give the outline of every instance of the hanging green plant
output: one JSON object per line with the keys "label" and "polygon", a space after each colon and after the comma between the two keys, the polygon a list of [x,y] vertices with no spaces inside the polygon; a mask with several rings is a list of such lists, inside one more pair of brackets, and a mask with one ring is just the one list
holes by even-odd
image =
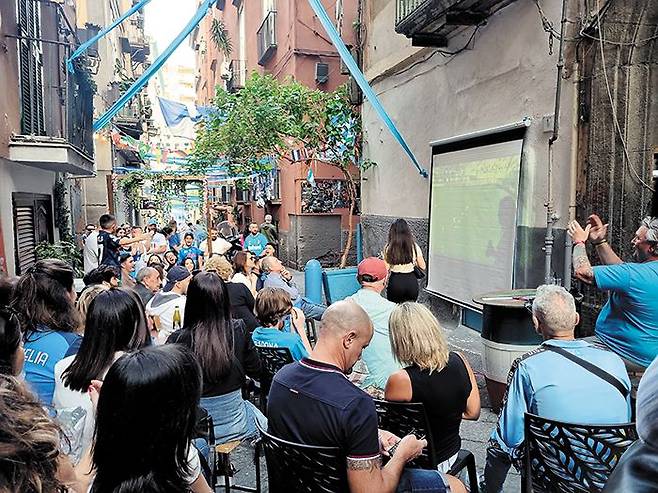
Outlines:
{"label": "hanging green plant", "polygon": [[232,52],[232,44],[229,33],[222,20],[214,18],[211,23],[210,32],[211,39],[219,51],[223,52],[226,59],[228,59]]}

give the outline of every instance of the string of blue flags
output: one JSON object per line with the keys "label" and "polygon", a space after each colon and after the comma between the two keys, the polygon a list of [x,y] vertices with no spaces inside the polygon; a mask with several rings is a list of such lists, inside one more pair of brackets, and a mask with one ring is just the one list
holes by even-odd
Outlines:
{"label": "string of blue flags", "polygon": [[141,0],[122,15],[116,19],[107,27],[103,29],[96,35],[78,47],[65,62],[70,73],[74,73],[73,61],[90,48],[96,42],[119,25],[128,18],[148,4],[152,0]]}

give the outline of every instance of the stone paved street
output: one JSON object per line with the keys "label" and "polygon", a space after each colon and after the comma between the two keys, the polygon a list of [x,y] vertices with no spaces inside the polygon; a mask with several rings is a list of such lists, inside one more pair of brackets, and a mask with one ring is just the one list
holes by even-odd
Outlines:
{"label": "stone paved street", "polygon": [[[478,333],[465,327],[448,323],[444,324],[452,348],[461,352],[467,357],[477,377],[481,392],[483,406],[481,416],[477,422],[465,421],[462,424],[463,447],[473,452],[475,456],[479,474],[482,474],[486,452],[486,445],[491,432],[495,425],[497,416],[491,411],[484,386],[483,367],[481,352],[481,345]],[[246,485],[255,484],[254,468],[252,464],[253,450],[243,445],[235,455],[234,463],[240,471],[236,476],[236,483]],[[504,493],[516,493],[520,491],[520,477],[513,469],[505,483]],[[299,288],[303,290],[304,284],[303,272],[293,271],[293,276]],[[267,478],[265,463],[262,459],[261,466],[263,478]],[[267,481],[263,480],[263,492],[267,491]]]}

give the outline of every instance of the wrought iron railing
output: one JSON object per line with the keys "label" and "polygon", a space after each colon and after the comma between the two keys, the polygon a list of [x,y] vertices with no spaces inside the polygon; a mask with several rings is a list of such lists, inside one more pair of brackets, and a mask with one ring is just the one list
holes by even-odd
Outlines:
{"label": "wrought iron railing", "polygon": [[230,78],[227,81],[227,92],[234,92],[237,90],[244,88],[246,80],[246,65],[244,60],[231,60],[229,66],[229,70],[231,74]]}
{"label": "wrought iron railing", "polygon": [[67,97],[68,103],[67,120],[67,140],[74,146],[90,157],[94,157],[93,132],[93,101],[95,86],[91,80],[91,76],[88,71],[84,70],[80,71],[76,70],[74,74],[69,74],[68,78]]}
{"label": "wrought iron railing", "polygon": [[404,20],[423,4],[428,0],[396,0],[396,17],[395,24],[397,25]]}
{"label": "wrought iron railing", "polygon": [[269,11],[263,20],[263,21],[257,32],[258,50],[258,62],[260,65],[264,65],[274,52],[277,46],[276,33],[276,11]]}

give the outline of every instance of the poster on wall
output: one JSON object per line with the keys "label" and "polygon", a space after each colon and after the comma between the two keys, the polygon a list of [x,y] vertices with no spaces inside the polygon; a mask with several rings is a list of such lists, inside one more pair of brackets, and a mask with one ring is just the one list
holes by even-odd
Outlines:
{"label": "poster on wall", "polygon": [[432,170],[432,185],[430,211],[428,290],[450,299],[462,305],[473,306],[472,298],[485,292],[512,288],[517,224],[517,208],[521,167],[522,139],[434,155]]}

